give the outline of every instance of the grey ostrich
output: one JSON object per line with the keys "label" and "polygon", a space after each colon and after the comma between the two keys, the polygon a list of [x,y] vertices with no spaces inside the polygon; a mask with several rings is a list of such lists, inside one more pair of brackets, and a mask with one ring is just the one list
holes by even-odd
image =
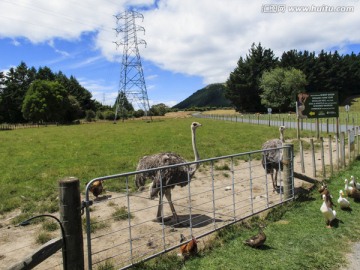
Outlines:
{"label": "grey ostrich", "polygon": [[[161,221],[163,207],[162,198],[165,195],[172,212],[174,222],[178,223],[179,219],[177,215],[171,199],[171,190],[176,186],[185,187],[188,183],[188,173],[191,180],[200,164],[197,163],[190,166],[179,166],[161,170],[157,170],[136,175],[135,182],[137,188],[144,187],[146,179],[152,179],[152,183],[150,186],[150,198],[153,199],[159,195],[159,202],[157,214],[157,221]],[[170,152],[166,152],[142,157],[139,161],[136,170],[143,170],[188,162],[178,154]],[[199,160],[199,156],[196,145],[196,129],[202,125],[196,121],[191,124],[192,144],[195,158],[195,162]]]}
{"label": "grey ostrich", "polygon": [[[273,191],[277,191],[277,179],[278,171],[283,169],[282,156],[282,149],[273,149],[271,148],[279,148],[283,146],[284,140],[284,134],[285,126],[281,126],[279,127],[280,135],[280,139],[275,139],[269,140],[264,143],[262,147],[263,152],[262,153],[263,157],[262,158],[262,164],[264,169],[266,169],[266,173],[271,175],[271,177],[273,185]],[[272,150],[266,150],[268,149],[272,149]],[[274,171],[275,173],[275,178],[274,175]]]}

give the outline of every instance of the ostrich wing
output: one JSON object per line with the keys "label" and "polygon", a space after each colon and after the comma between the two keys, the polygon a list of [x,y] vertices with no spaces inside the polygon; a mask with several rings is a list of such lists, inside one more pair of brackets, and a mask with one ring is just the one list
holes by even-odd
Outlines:
{"label": "ostrich wing", "polygon": [[[188,184],[188,166],[179,166],[177,167],[173,167],[160,170],[156,172],[151,190],[151,198],[157,196],[160,191],[160,187],[167,188],[173,188],[177,185],[182,187]],[[163,160],[166,163],[161,166],[173,165],[183,163],[187,161],[177,154],[173,153],[166,153],[167,158]],[[189,170],[190,175],[192,170]],[[160,183],[161,180],[161,185]]]}
{"label": "ostrich wing", "polygon": [[[162,186],[164,187],[172,185],[177,184],[174,179],[182,178],[182,174],[186,173],[186,169],[183,167],[173,167],[175,168],[170,168],[159,171],[154,171],[146,172],[141,174],[137,174],[135,178],[135,183],[138,188],[145,185],[146,179],[150,179],[154,181],[153,185],[153,189],[160,188],[160,176],[162,180]],[[175,153],[170,152],[168,153],[160,153],[144,157],[140,159],[136,170],[143,170],[178,164],[187,162],[181,156]],[[157,193],[154,189],[151,193]],[[182,181],[186,181],[188,179],[186,178],[182,180]],[[153,180],[158,179],[158,182]]]}
{"label": "ostrich wing", "polygon": [[[267,167],[269,171],[269,169],[274,166],[278,166],[278,164],[282,165],[282,149],[271,149],[273,150],[264,151],[263,154],[262,164],[264,168]],[[283,145],[282,141],[278,139],[274,139],[268,141],[263,144],[262,148],[263,150],[282,147]]]}
{"label": "ostrich wing", "polygon": [[[136,169],[137,171],[160,167],[161,165],[160,160],[161,162],[161,154],[156,154],[154,155],[146,156],[142,157],[139,161]],[[135,184],[137,188],[138,188],[145,185],[145,183],[146,179],[150,179],[155,177],[156,171],[149,171],[151,172],[140,173],[142,174],[137,174],[135,177]]]}

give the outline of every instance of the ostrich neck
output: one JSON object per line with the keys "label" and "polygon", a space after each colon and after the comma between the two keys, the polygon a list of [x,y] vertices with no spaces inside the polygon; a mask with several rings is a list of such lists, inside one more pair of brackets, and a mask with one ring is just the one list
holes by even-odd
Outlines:
{"label": "ostrich neck", "polygon": [[195,130],[192,130],[192,145],[194,153],[194,155],[195,159],[193,160],[197,161],[199,160],[199,156],[196,145],[196,135]]}
{"label": "ostrich neck", "polygon": [[[194,161],[198,161],[200,159],[199,156],[196,145],[196,135],[195,130],[192,130],[192,145],[194,153]],[[199,163],[197,163],[192,165],[191,166],[191,175],[193,175],[198,168],[199,167]]]}
{"label": "ostrich neck", "polygon": [[280,131],[280,140],[284,143],[285,142],[284,137],[283,131]]}

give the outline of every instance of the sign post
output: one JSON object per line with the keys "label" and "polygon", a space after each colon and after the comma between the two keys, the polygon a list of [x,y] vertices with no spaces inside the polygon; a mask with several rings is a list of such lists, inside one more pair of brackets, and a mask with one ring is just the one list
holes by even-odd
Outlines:
{"label": "sign post", "polygon": [[349,107],[349,105],[345,105],[345,111],[347,112],[346,125],[346,131],[348,131],[349,116],[350,105]]}
{"label": "sign post", "polygon": [[269,127],[270,125],[270,119],[272,111],[272,108],[268,108],[267,111],[268,109],[269,121]]}
{"label": "sign post", "polygon": [[[298,119],[316,118],[316,128],[317,136],[319,139],[319,118],[329,118],[334,117],[339,118],[338,99],[338,92],[314,92],[312,93],[301,93],[297,95],[297,113]],[[337,134],[338,132],[338,125],[337,127]]]}

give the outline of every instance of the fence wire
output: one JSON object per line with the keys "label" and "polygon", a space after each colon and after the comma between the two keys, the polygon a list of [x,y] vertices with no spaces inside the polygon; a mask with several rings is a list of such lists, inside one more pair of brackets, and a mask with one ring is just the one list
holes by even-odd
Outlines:
{"label": "fence wire", "polygon": [[[192,235],[199,239],[229,225],[247,218],[292,199],[294,195],[294,181],[291,173],[291,195],[285,199],[283,193],[281,172],[278,178],[279,191],[274,193],[270,175],[266,174],[261,162],[262,150],[239,154],[174,165],[148,170],[133,172],[93,179],[87,185],[85,198],[87,229],[88,268],[111,265],[119,269],[126,269],[139,262],[147,260],[174,249],[180,246],[180,233],[184,234],[188,239]],[[188,169],[187,178],[182,179],[184,187],[176,186],[171,190],[171,199],[178,217],[178,221],[173,219],[173,214],[165,197],[160,200],[169,186],[162,186],[163,181],[158,182],[159,197],[151,201],[149,194],[149,185],[154,185],[151,180],[147,182],[145,188],[135,190],[134,179],[137,174],[155,173],[158,177],[154,180],[165,177],[176,168]],[[103,180],[103,185],[108,190],[97,198],[88,191],[93,182]],[[199,166],[194,176],[190,179],[189,166],[197,163]],[[157,216],[159,203],[163,206],[162,214],[158,221]],[[112,192],[110,188],[125,187],[123,192]],[[291,154],[290,166],[293,169],[293,154]]]}

